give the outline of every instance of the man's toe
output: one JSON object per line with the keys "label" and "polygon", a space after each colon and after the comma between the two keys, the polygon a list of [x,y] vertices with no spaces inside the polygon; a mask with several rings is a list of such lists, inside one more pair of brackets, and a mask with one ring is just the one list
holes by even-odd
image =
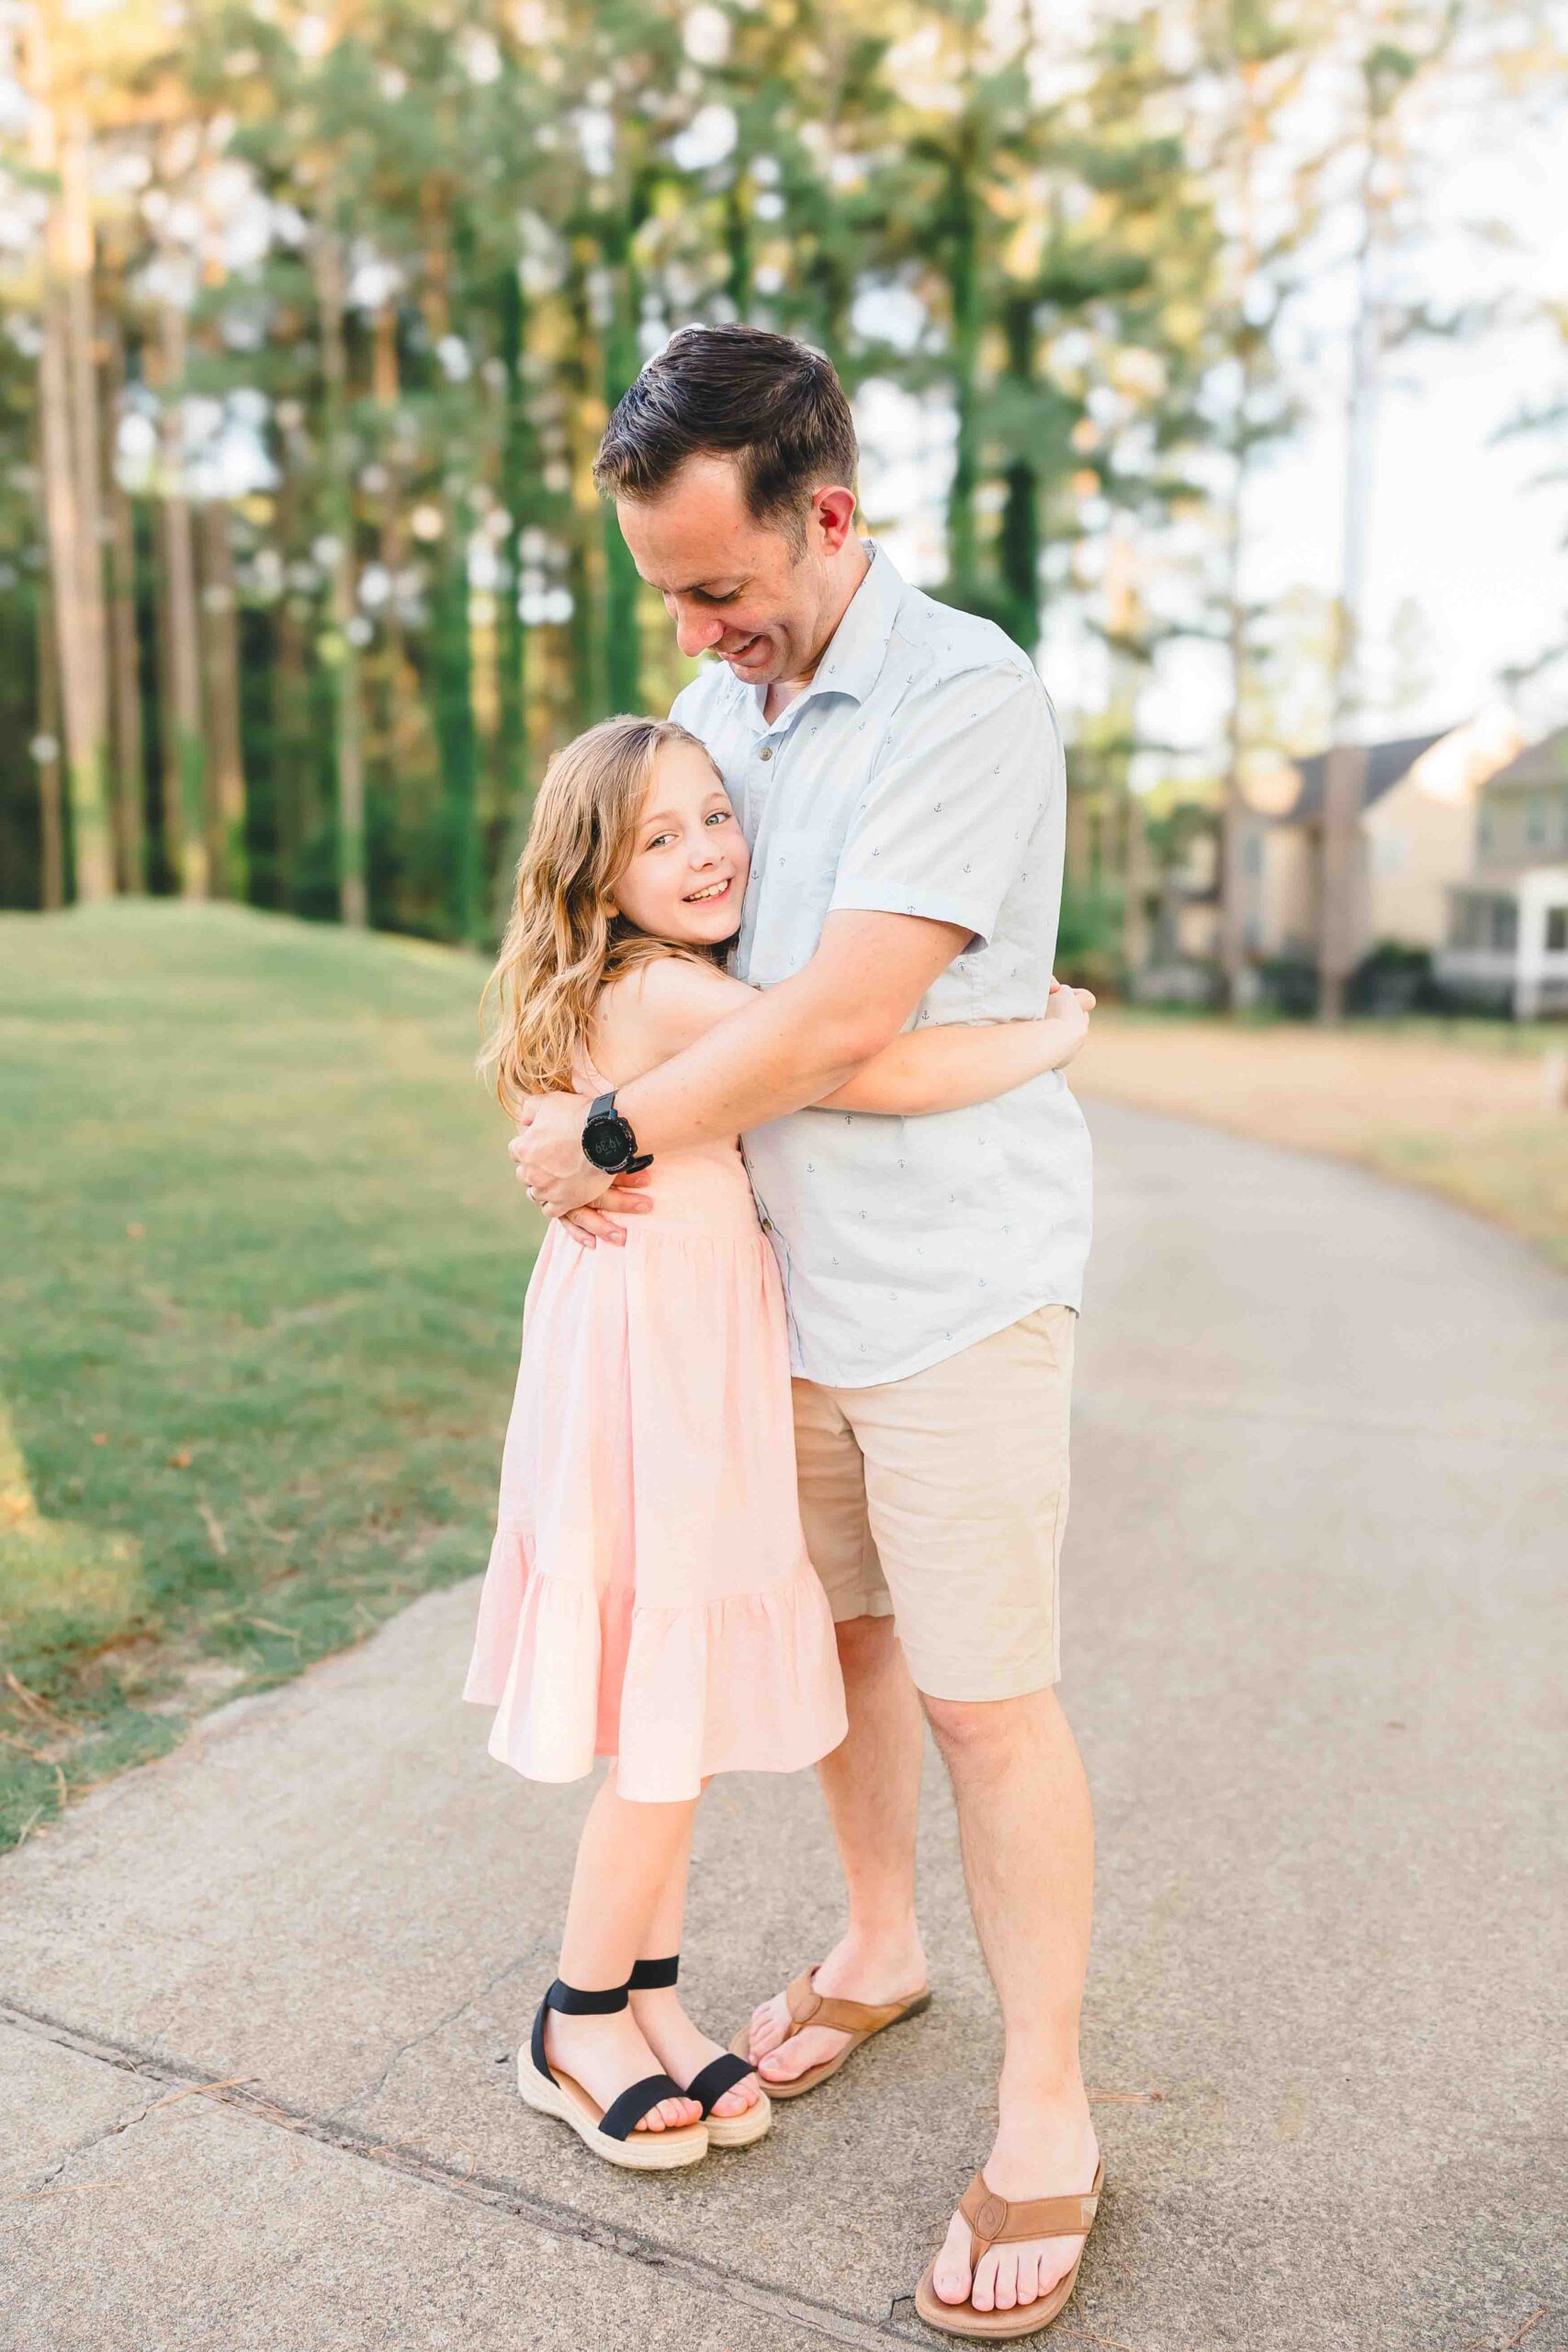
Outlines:
{"label": "man's toe", "polygon": [[967,2260],[968,2230],[956,2222],[939,2254],[933,2270],[932,2284],[939,2300],[955,2305],[964,2303],[970,2296],[971,2275]]}

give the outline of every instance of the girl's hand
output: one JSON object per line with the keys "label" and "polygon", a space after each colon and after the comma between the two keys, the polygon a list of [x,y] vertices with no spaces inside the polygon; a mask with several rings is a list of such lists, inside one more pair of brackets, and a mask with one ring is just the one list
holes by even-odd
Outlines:
{"label": "girl's hand", "polygon": [[[649,1180],[646,1171],[629,1171],[616,1177],[599,1203],[564,1213],[557,1219],[577,1246],[592,1249],[599,1239],[614,1246],[625,1246],[626,1227],[616,1220],[627,1215],[649,1213],[654,1204],[646,1189]],[[604,1214],[613,1206],[615,1216]]]}
{"label": "girl's hand", "polygon": [[[545,1207],[541,1212],[548,1218],[560,1224],[578,1246],[592,1249],[599,1239],[615,1246],[625,1246],[626,1227],[618,1220],[627,1215],[650,1213],[654,1204],[648,1192],[649,1177],[643,1170],[618,1174],[596,1203],[557,1215]],[[614,1209],[614,1216],[604,1213]]]}
{"label": "girl's hand", "polygon": [[1090,1013],[1096,1003],[1095,996],[1089,990],[1065,987],[1054,979],[1043,1019],[1061,1033],[1066,1050],[1062,1057],[1063,1063],[1076,1056],[1088,1034]]}
{"label": "girl's hand", "polygon": [[1056,1013],[1059,1001],[1065,997],[1075,997],[1086,1013],[1095,1010],[1097,1001],[1093,993],[1086,989],[1067,989],[1053,975],[1051,981],[1046,1012],[1048,1017]]}

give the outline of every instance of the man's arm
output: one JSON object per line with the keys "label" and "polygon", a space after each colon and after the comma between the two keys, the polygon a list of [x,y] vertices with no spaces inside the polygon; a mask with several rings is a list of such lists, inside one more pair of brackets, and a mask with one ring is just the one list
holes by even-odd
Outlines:
{"label": "man's arm", "polygon": [[[851,819],[818,948],[804,970],[734,1014],[701,1042],[619,1091],[618,1100],[644,1150],[655,1154],[751,1128],[820,1100],[889,1043],[941,973],[972,938],[987,939],[1038,820],[1051,805],[1060,824],[1063,784],[1059,732],[1040,681],[1010,652],[917,690],[900,714],[899,737]],[[601,1196],[605,1185],[581,1157],[580,1137],[588,1102],[558,1096],[540,1105],[510,1150],[537,1203],[558,1216]]]}
{"label": "man's arm", "polygon": [[[817,952],[799,974],[760,995],[667,1062],[617,1091],[616,1108],[632,1123],[640,1150],[659,1154],[739,1133],[819,1101],[890,1042],[936,979],[973,935],[960,925],[917,917],[846,910],[829,913]],[[580,1141],[589,1099],[558,1094],[536,1104],[511,1151],[532,1194],[547,1212],[558,1215],[603,1196],[606,1180],[583,1159]]]}

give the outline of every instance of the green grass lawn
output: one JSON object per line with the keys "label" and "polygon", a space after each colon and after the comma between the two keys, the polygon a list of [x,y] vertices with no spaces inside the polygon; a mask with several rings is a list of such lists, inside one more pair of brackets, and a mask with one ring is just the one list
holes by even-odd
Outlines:
{"label": "green grass lawn", "polygon": [[49,918],[0,918],[0,1845],[43,1827],[74,1791],[171,1747],[216,1701],[269,1685],[360,1636],[418,1592],[483,1566],[536,1226],[509,1173],[502,1117],[471,1074],[481,967],[475,959],[400,939],[358,937],[234,909],[135,902]]}

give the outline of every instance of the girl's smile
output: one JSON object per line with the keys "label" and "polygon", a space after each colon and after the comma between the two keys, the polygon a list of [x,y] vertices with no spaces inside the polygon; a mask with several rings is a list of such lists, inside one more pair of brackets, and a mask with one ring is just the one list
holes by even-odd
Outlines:
{"label": "girl's smile", "polygon": [[747,845],[721,781],[706,753],[694,742],[680,741],[663,743],[656,754],[636,828],[630,859],[613,888],[614,904],[623,918],[649,937],[697,947],[716,947],[735,935],[750,865]]}

